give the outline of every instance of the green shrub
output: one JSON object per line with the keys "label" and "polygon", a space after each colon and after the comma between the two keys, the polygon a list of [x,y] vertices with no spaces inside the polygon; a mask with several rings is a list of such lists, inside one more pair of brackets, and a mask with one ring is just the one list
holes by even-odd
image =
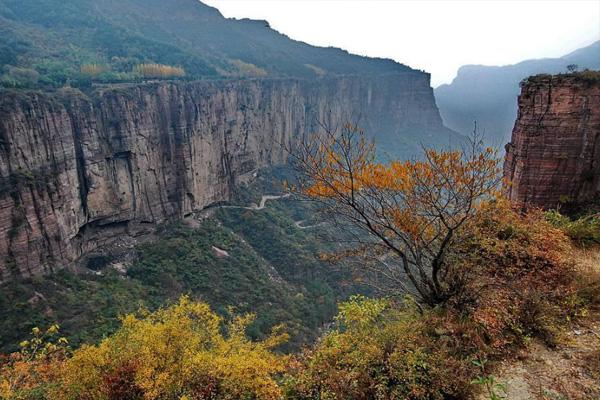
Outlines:
{"label": "green shrub", "polygon": [[303,354],[297,364],[293,366],[286,380],[286,393],[290,399],[426,399],[465,398],[469,390],[470,382],[476,371],[472,366],[468,357],[462,358],[452,355],[444,340],[437,335],[431,324],[440,325],[433,315],[420,315],[409,306],[398,306],[386,300],[368,299],[361,297],[355,297],[340,305],[340,312],[336,318],[337,326],[318,343],[314,349]]}
{"label": "green shrub", "polygon": [[581,247],[588,247],[600,245],[600,214],[585,215],[573,220],[566,216],[559,213],[558,211],[553,210],[546,212],[546,219],[554,226],[563,230],[570,239],[577,245]]}

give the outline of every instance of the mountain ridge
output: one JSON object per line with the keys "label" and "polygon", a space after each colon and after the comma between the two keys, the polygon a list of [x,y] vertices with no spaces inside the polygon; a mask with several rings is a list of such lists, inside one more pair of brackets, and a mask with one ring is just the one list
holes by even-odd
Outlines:
{"label": "mountain ridge", "polygon": [[43,77],[49,77],[58,86],[77,79],[80,65],[92,63],[107,66],[113,73],[126,73],[135,63],[150,62],[183,66],[190,78],[277,76],[314,78],[325,75],[370,74],[413,71],[410,67],[389,59],[358,56],[334,47],[319,47],[295,40],[271,28],[267,21],[225,18],[218,10],[195,0],[148,1],[80,0],[37,0],[33,3],[13,0],[0,0],[0,14],[4,27],[0,29],[0,69],[11,67],[32,69]]}
{"label": "mountain ridge", "polygon": [[516,118],[517,104],[517,98],[520,89],[519,82],[528,76],[543,73],[556,73],[565,72],[568,64],[576,64],[581,69],[587,68],[594,69],[600,69],[600,40],[585,47],[576,50],[562,57],[525,60],[518,63],[502,66],[487,66],[471,64],[460,66],[457,75],[451,83],[442,85],[434,89],[437,104],[445,124],[449,128],[464,134],[472,133],[475,120],[479,129],[484,131],[490,144],[501,147],[509,141],[512,128]]}

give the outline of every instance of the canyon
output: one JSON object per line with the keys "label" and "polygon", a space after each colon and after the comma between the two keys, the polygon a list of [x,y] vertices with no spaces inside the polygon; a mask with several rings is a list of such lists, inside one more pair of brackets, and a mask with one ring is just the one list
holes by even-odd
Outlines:
{"label": "canyon", "polygon": [[507,190],[508,197],[513,201],[524,206],[533,206],[545,208],[568,208],[581,206],[598,200],[600,196],[600,80],[597,73],[592,71],[573,74],[533,76],[524,82],[518,102],[519,106],[518,116],[513,129],[511,142],[506,146],[506,157],[504,165],[504,177],[509,183]]}
{"label": "canyon", "polygon": [[46,273],[74,264],[85,264],[88,256],[98,249],[117,247],[127,239],[151,234],[158,224],[171,218],[182,218],[209,205],[228,200],[235,185],[250,180],[258,168],[287,162],[288,152],[296,140],[325,127],[333,129],[348,121],[356,122],[389,151],[402,156],[414,155],[421,145],[448,144],[461,138],[444,127],[435,104],[428,74],[416,70],[398,73],[363,76],[341,76],[318,79],[279,78],[162,82],[100,86],[86,94],[76,89],[66,88],[51,92],[2,89],[0,96],[0,280]]}

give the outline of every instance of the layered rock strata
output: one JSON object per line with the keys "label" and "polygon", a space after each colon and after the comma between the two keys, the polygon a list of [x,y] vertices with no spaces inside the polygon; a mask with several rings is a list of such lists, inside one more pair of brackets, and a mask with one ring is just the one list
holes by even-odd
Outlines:
{"label": "layered rock strata", "polygon": [[0,281],[16,275],[25,276],[48,272],[74,263],[97,248],[108,245],[115,246],[123,239],[151,232],[156,224],[171,218],[180,218],[216,202],[227,200],[236,183],[253,173],[257,168],[286,162],[286,147],[297,138],[320,129],[320,123],[336,127],[347,121],[357,121],[369,131],[382,133],[386,142],[400,141],[404,130],[421,129],[424,142],[449,141],[434,101],[428,75],[419,71],[378,77],[344,77],[316,80],[278,79],[166,83],[100,88],[88,96],[72,89],[64,89],[54,94],[14,91],[0,91]]}
{"label": "layered rock strata", "polygon": [[562,204],[579,205],[598,200],[600,196],[600,79],[598,73],[588,72],[578,74],[553,76],[543,75],[530,78],[524,83],[518,100],[519,108],[518,115],[512,134],[511,142],[506,146],[506,157],[504,167],[504,176],[510,183],[507,189],[508,197],[517,203],[545,208],[555,208]]}

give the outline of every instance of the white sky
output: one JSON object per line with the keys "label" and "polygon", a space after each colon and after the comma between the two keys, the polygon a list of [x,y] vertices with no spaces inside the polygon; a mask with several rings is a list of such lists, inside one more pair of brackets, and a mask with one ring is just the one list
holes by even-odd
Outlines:
{"label": "white sky", "polygon": [[558,57],[600,39],[600,0],[536,1],[507,0],[503,1],[395,0],[201,0],[219,9],[225,17],[264,19],[275,29],[295,39],[316,45],[340,47],[357,54],[390,58],[416,68],[432,72],[432,86],[451,81],[462,64],[506,65],[533,58]]}

